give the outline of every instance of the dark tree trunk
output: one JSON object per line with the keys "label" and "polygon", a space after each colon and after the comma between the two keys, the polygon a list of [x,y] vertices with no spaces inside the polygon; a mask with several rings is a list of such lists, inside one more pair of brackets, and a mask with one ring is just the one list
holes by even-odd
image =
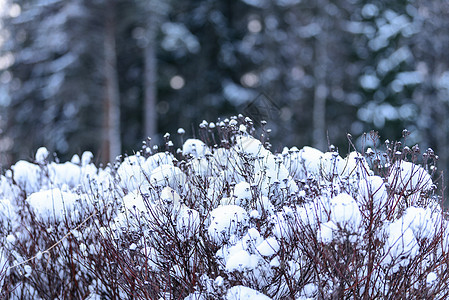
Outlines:
{"label": "dark tree trunk", "polygon": [[120,120],[120,101],[117,68],[117,61],[115,33],[115,14],[113,1],[108,1],[106,5],[105,24],[104,49],[104,64],[105,88],[103,120],[102,158],[102,162],[113,162],[117,156],[121,154]]}
{"label": "dark tree trunk", "polygon": [[327,51],[327,28],[326,19],[321,22],[322,32],[316,37],[315,46],[315,61],[316,65],[314,69],[315,84],[313,110],[313,146],[322,151],[327,151],[326,126],[326,99],[328,95],[328,88],[326,84],[328,52]]}
{"label": "dark tree trunk", "polygon": [[144,133],[145,137],[149,137],[156,138],[157,128],[157,114],[156,110],[157,96],[157,66],[156,47],[157,21],[157,16],[154,12],[150,12],[148,16],[146,27],[148,43],[144,49],[144,60],[145,64],[144,85],[145,96],[144,107]]}

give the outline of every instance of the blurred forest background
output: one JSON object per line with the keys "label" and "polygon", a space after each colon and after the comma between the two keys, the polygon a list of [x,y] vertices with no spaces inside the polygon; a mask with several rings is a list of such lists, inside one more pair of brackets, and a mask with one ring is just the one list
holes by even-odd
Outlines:
{"label": "blurred forest background", "polygon": [[106,163],[122,152],[132,153],[147,136],[160,137],[166,132],[175,133],[179,127],[185,128],[188,136],[197,134],[198,125],[203,119],[211,121],[240,113],[253,117],[257,126],[261,119],[268,120],[274,151],[282,147],[311,145],[325,151],[329,142],[339,147],[342,156],[348,151],[347,133],[352,133],[354,139],[371,130],[378,130],[382,139],[400,139],[404,127],[412,133],[407,140],[412,145],[418,142],[422,151],[431,146],[440,157],[440,170],[449,168],[449,2],[445,0],[387,0],[131,0],[1,0],[0,49],[0,162],[4,169],[20,158],[30,159],[37,148],[44,145],[64,159],[85,150],[91,150]]}

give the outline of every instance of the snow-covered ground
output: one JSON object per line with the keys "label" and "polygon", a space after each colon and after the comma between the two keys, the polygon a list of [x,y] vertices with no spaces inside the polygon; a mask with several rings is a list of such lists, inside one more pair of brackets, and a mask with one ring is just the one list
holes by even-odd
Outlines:
{"label": "snow-covered ground", "polygon": [[[19,161],[0,177],[0,284],[3,294],[13,298],[45,299],[74,297],[93,299],[115,298],[168,299],[302,299],[358,297],[417,298],[429,295],[441,299],[449,292],[447,271],[449,243],[446,220],[443,215],[431,176],[424,167],[408,161],[405,154],[396,153],[393,159],[369,149],[366,156],[354,151],[344,159],[336,152],[323,152],[310,147],[284,149],[281,153],[271,153],[260,140],[248,134],[251,120],[235,118],[212,127],[218,131],[226,131],[228,140],[221,146],[210,147],[200,140],[188,139],[179,151],[155,153],[149,156],[137,153],[103,169],[92,164],[93,153],[86,152],[65,163],[50,162],[46,148],[38,148],[34,162]],[[376,172],[372,171],[373,161],[377,162]]]}

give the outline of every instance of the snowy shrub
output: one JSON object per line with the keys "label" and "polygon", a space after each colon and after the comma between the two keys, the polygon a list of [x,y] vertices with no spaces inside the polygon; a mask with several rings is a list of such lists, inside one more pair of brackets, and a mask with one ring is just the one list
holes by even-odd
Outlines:
{"label": "snowy shrub", "polygon": [[[240,116],[213,123],[201,122],[198,139],[187,139],[179,150],[172,150],[174,144],[166,134],[166,151],[153,153],[153,147],[146,141],[141,152],[120,158],[103,169],[92,164],[93,155],[89,151],[64,163],[50,161],[48,149],[38,148],[33,162],[20,161],[0,176],[0,297],[12,299],[339,299],[445,299],[449,294],[449,236],[447,215],[440,206],[441,198],[434,182],[437,157],[430,148],[421,154],[418,146],[409,147],[387,141],[382,149],[356,149],[343,158],[333,146],[326,153],[307,146],[286,148],[280,153],[271,152],[265,124],[259,140],[251,119]],[[378,137],[372,133],[366,136],[376,145]]]}

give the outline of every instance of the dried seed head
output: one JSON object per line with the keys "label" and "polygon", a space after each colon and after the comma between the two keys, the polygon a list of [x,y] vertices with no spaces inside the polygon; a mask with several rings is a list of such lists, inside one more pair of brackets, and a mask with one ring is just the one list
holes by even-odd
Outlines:
{"label": "dried seed head", "polygon": [[405,129],[402,131],[402,135],[404,138],[410,135],[411,134],[410,131],[409,131],[406,129]]}

